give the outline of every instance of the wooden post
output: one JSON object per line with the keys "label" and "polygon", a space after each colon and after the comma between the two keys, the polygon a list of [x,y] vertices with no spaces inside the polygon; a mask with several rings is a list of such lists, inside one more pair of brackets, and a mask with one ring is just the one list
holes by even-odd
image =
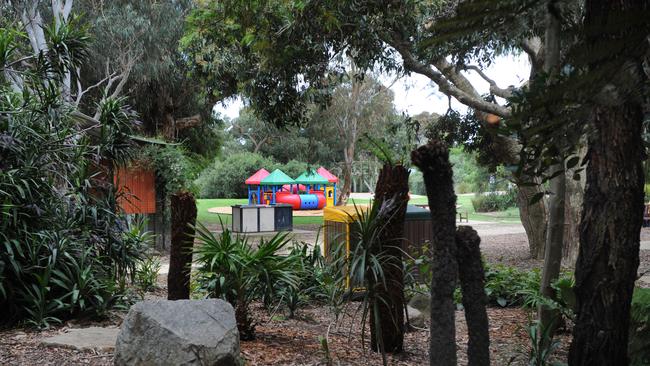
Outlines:
{"label": "wooden post", "polygon": [[462,297],[462,301],[469,335],[468,346],[468,364],[475,366],[490,366],[489,341],[489,325],[486,311],[487,297],[485,293],[485,277],[479,245],[480,238],[475,230],[469,226],[459,226],[456,232],[457,256]]}

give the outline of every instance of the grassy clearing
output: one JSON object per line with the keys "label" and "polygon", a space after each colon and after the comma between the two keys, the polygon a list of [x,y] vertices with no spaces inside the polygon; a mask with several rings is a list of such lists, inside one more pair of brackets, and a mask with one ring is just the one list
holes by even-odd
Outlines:
{"label": "grassy clearing", "polygon": [[[216,214],[208,212],[208,208],[219,207],[225,207],[238,204],[246,204],[248,199],[197,199],[198,221],[206,225],[212,225],[219,224],[220,220],[225,224],[231,224],[231,215],[223,214]],[[471,203],[472,195],[459,195],[457,201],[460,206],[459,211],[467,211],[471,220],[497,222],[520,222],[518,208],[511,208],[505,211],[489,213],[476,213]],[[322,224],[322,217],[294,217],[294,225],[305,225]],[[427,197],[419,197],[411,200],[409,203],[414,204],[427,204]],[[368,203],[369,199],[351,199],[349,203],[363,205]]]}

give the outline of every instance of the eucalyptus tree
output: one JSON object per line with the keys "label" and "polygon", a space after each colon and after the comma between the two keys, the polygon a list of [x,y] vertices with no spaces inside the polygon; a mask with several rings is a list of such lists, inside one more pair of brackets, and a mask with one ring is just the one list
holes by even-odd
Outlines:
{"label": "eucalyptus tree", "polygon": [[[73,10],[83,14],[93,38],[89,51],[91,60],[81,68],[80,73],[85,83],[92,86],[113,86],[109,94],[127,94],[131,105],[139,112],[144,134],[161,136],[168,140],[183,142],[189,150],[211,158],[218,153],[222,136],[217,132],[223,123],[211,112],[216,99],[201,87],[198,79],[189,75],[184,56],[178,49],[178,43],[183,33],[185,17],[194,6],[194,2],[189,0],[175,0],[153,1],[147,0],[125,1],[76,0]],[[101,99],[105,93],[101,88],[94,88],[87,93],[93,96],[81,105],[85,109],[92,109],[95,101]]]}

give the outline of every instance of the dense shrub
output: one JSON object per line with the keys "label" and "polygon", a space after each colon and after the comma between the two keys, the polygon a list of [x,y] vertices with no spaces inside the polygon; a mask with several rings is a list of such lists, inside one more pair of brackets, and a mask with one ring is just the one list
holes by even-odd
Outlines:
{"label": "dense shrub", "polygon": [[242,198],[247,196],[247,190],[245,180],[259,169],[264,168],[268,170],[272,169],[276,166],[275,162],[258,154],[246,152],[232,154],[223,160],[217,160],[202,172],[196,182],[199,192],[200,198]]}
{"label": "dense shrub", "polygon": [[[99,145],[61,144],[67,137],[75,135],[75,121],[63,110],[28,104],[26,109],[15,109],[12,120],[0,124],[0,223],[0,312],[4,313],[3,322],[26,321],[36,326],[45,327],[64,318],[84,314],[102,314],[119,300],[127,282],[133,279],[134,270],[146,241],[141,231],[129,226],[115,210],[115,193],[112,184],[98,178],[97,171],[103,168],[94,164],[106,155],[114,159],[127,158],[127,149],[123,150],[126,131],[120,131],[129,113],[119,112],[125,106],[112,102],[101,105],[104,128]],[[0,105],[0,109],[12,111],[12,105]]]}
{"label": "dense shrub", "polygon": [[513,188],[504,193],[496,192],[492,192],[484,194],[478,194],[471,200],[473,207],[476,212],[492,212],[503,211],[509,208],[517,206],[516,197],[516,192]]}
{"label": "dense shrub", "polygon": [[629,349],[629,354],[631,361],[630,365],[636,366],[647,365],[650,363],[650,289],[644,288],[636,288],[633,296],[631,308],[630,333]]}
{"label": "dense shrub", "polygon": [[47,49],[36,57],[26,57],[21,52],[32,48],[19,30],[0,28],[0,47],[4,66],[15,70],[4,70],[7,75],[19,75],[18,93],[5,82],[0,83],[0,206],[0,323],[26,322],[41,327],[81,314],[102,314],[116,303],[123,301],[126,284],[133,280],[135,270],[148,239],[138,225],[131,225],[116,211],[116,191],[111,178],[115,166],[124,164],[132,157],[131,138],[136,117],[123,98],[105,98],[97,105],[99,128],[93,128],[97,121],[81,113],[61,95],[65,73],[76,74],[87,54],[88,37],[82,28],[62,21],[53,31],[45,31]]}

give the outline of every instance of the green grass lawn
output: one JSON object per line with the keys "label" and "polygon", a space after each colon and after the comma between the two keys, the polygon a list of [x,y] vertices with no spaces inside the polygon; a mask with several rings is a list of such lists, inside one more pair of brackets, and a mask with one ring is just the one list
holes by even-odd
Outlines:
{"label": "green grass lawn", "polygon": [[[214,207],[225,207],[238,204],[247,204],[247,199],[199,199],[197,203],[198,215],[198,220],[205,225],[210,225],[219,224],[220,220],[225,224],[231,224],[231,215],[225,214],[216,214],[208,212],[208,209]],[[511,208],[505,211],[490,213],[476,213],[471,203],[472,195],[459,195],[456,202],[461,206],[458,211],[467,211],[471,220],[498,222],[520,222],[518,208]],[[322,224],[322,217],[294,217],[294,225],[305,225]],[[414,204],[427,204],[427,197],[419,197],[411,200],[409,203]],[[349,204],[367,204],[369,200],[365,199],[351,199]]]}

